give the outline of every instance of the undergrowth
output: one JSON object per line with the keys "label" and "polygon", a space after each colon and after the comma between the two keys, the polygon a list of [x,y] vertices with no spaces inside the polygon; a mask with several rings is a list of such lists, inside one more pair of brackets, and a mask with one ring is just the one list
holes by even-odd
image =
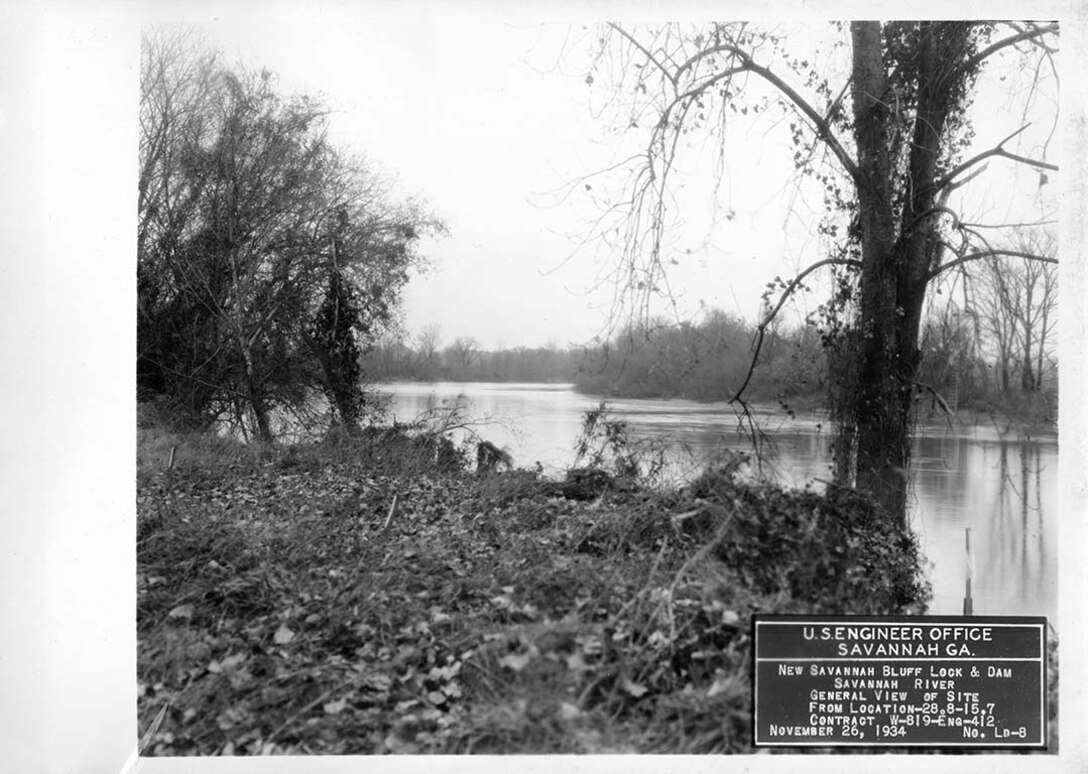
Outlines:
{"label": "undergrowth", "polygon": [[153,442],[138,475],[138,632],[139,722],[150,755],[398,753],[733,753],[750,751],[750,617],[753,613],[816,612],[897,614],[923,612],[928,598],[915,542],[857,497],[794,493],[735,481],[728,473],[708,473],[686,487],[646,489],[599,477],[595,491],[522,471],[478,476],[465,472],[463,455],[436,435],[417,436],[388,428],[311,445],[253,451],[230,443],[173,439],[193,446],[167,469]]}

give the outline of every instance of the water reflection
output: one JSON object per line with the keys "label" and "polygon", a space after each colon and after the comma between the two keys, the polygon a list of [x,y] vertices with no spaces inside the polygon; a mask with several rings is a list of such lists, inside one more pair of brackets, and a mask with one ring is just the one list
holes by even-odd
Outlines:
{"label": "water reflection", "polygon": [[[1045,521],[1057,517],[1057,436],[1025,437],[995,426],[932,425],[920,427],[914,451],[915,484],[911,518],[929,562],[934,592],[932,614],[958,614],[962,611],[966,570],[965,529],[971,528],[974,563],[973,593],[975,614],[1057,616],[1056,526]],[[431,404],[463,395],[470,403],[472,415],[490,419],[476,431],[511,451],[518,465],[530,466],[538,460],[547,473],[557,474],[571,464],[584,413],[598,405],[598,399],[577,394],[563,385],[468,383],[395,383],[383,387],[395,395],[394,411],[398,420],[412,420]],[[676,447],[671,460],[677,475],[689,475],[722,448],[745,452],[752,447],[742,423],[730,406],[678,400],[617,400],[609,403],[613,414],[627,421],[634,437],[670,440]],[[764,451],[774,476],[785,485],[820,487],[830,477],[829,434],[818,413],[785,417],[781,412],[761,408],[756,415],[766,435]]]}

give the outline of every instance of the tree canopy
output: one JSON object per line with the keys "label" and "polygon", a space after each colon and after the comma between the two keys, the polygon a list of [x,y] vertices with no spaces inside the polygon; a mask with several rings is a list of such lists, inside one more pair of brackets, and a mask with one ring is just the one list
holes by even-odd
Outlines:
{"label": "tree canopy", "polygon": [[224,422],[268,442],[289,414],[310,422],[315,395],[325,395],[334,420],[355,427],[363,409],[358,356],[392,319],[411,268],[423,262],[417,246],[422,235],[441,232],[444,226],[415,200],[397,198],[391,182],[364,161],[333,146],[328,138],[329,111],[313,97],[281,95],[272,72],[225,66],[218,55],[181,30],[160,30],[144,37],[141,54],[137,261],[138,311],[138,395],[165,403],[174,421],[198,428]]}

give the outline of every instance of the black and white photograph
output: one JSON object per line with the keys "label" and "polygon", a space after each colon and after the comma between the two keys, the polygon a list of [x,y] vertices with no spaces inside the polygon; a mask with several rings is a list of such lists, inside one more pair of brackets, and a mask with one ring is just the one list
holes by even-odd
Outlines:
{"label": "black and white photograph", "polygon": [[13,268],[4,281],[9,369],[3,379],[13,422],[2,458],[15,495],[5,519],[5,608],[13,612],[4,712],[20,771],[171,771],[215,765],[315,771],[415,766],[689,770],[827,770],[1076,771],[1085,767],[1085,577],[1084,224],[1083,5],[770,7],[593,3],[508,7],[492,3],[285,3],[11,7],[0,64],[0,129]]}

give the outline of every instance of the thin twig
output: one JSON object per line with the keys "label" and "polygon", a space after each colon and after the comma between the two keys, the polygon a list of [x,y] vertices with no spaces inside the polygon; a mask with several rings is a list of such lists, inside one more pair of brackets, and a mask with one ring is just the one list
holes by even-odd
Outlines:
{"label": "thin twig", "polygon": [[172,704],[172,700],[169,700],[160,710],[139,742],[138,755],[143,756],[150,744],[154,735],[158,730],[164,718],[166,713]]}
{"label": "thin twig", "polygon": [[[671,602],[676,589],[682,579],[690,568],[707,557],[714,548],[723,540],[732,521],[735,511],[735,505],[734,510],[727,514],[719,526],[711,540],[702,546],[696,553],[689,557],[675,575],[666,593],[658,604],[650,618],[654,618],[666,602]],[[676,639],[675,621],[669,605],[670,635],[674,641]]]}
{"label": "thin twig", "polygon": [[926,383],[916,381],[912,383],[917,387],[925,390],[931,393],[937,403],[950,420],[954,416],[956,412],[952,410],[946,401],[934,387]]}
{"label": "thin twig", "polygon": [[753,375],[762,346],[765,329],[775,318],[787,300],[807,276],[816,270],[827,265],[842,265],[860,269],[862,265],[860,261],[844,258],[830,258],[815,262],[798,274],[788,285],[774,308],[758,323],[753,355],[750,361],[748,371],[743,382],[729,402],[733,403],[742,400],[742,396]]}
{"label": "thin twig", "polygon": [[387,531],[394,517],[399,495],[395,493],[385,521],[381,532]]}

